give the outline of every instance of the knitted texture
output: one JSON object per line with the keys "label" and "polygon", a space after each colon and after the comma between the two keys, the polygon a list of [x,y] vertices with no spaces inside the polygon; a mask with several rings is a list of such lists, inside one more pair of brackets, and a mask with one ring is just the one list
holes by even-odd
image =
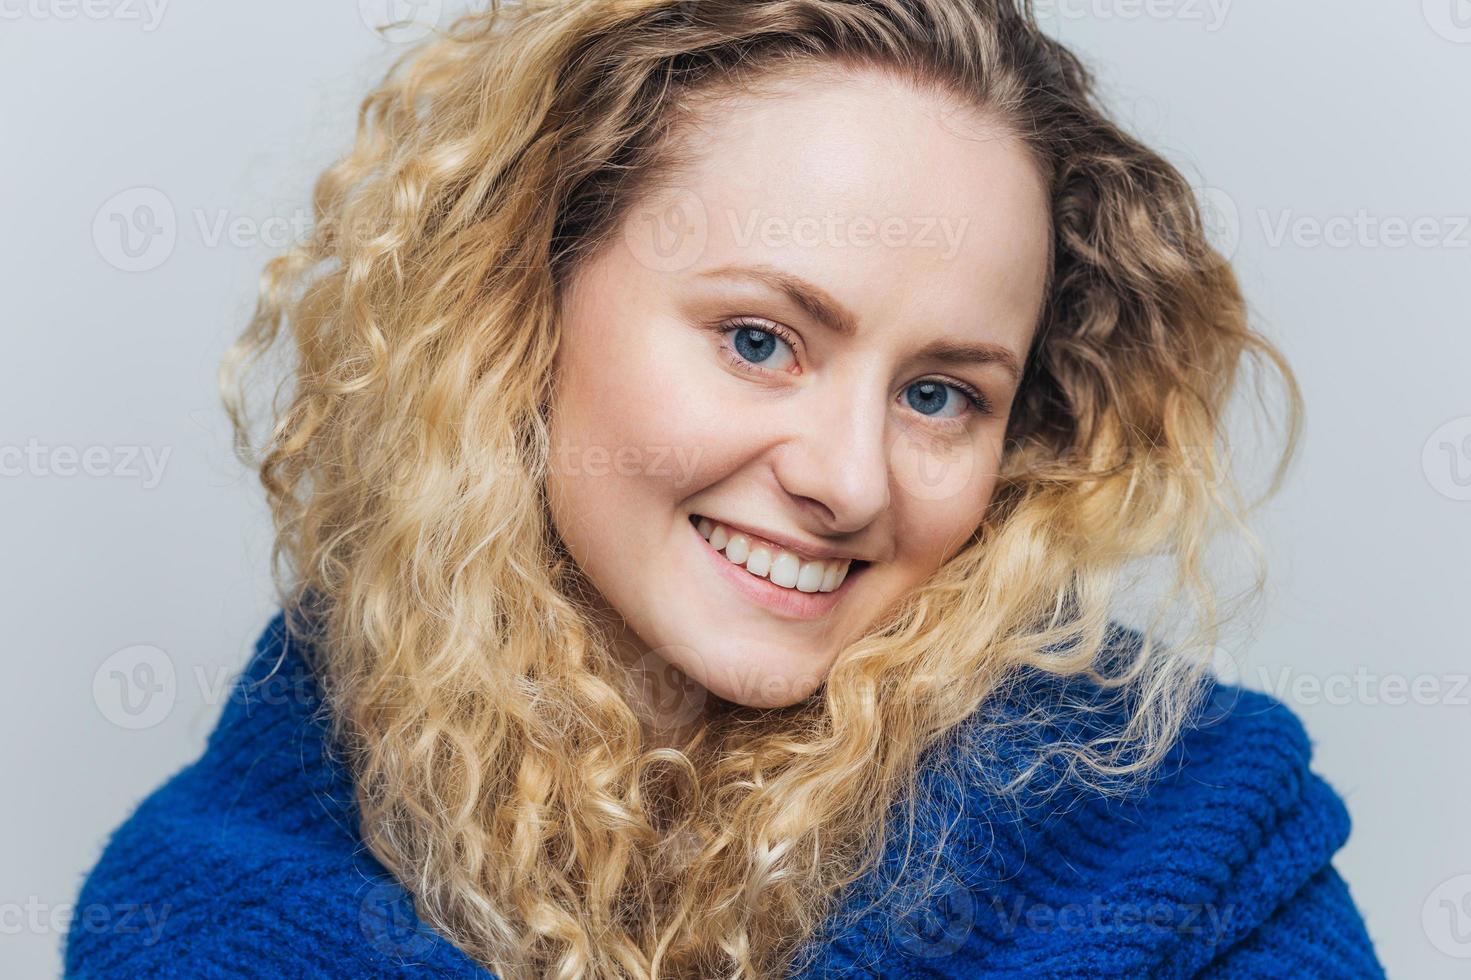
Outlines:
{"label": "knitted texture", "polygon": [[[1216,683],[1205,710],[1149,781],[1124,794],[1089,789],[1059,765],[1045,767],[1025,797],[988,791],[996,778],[1037,759],[1037,748],[1117,724],[1120,716],[1086,683],[1037,676],[969,719],[928,756],[914,820],[897,820],[883,864],[853,886],[810,946],[817,954],[801,965],[804,978],[1107,977],[1383,977],[1383,972],[1346,885],[1330,862],[1351,829],[1347,811],[1332,789],[1309,769],[1310,743],[1288,708],[1266,695]],[[279,611],[263,632],[200,758],[155,789],[113,833],[82,886],[64,948],[66,976],[107,978],[330,977],[493,977],[415,915],[411,898],[361,843],[349,774],[327,747],[319,691]],[[909,863],[938,861],[943,876],[919,907],[895,912],[881,886],[915,881],[898,873]],[[1139,642],[1138,633],[1114,624],[1113,643]]]}

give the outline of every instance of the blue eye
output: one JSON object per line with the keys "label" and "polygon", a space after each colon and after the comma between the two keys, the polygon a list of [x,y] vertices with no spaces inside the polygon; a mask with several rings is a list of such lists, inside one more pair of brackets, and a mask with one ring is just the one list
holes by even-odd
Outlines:
{"label": "blue eye", "polygon": [[[952,418],[965,410],[967,402],[975,403],[968,394],[962,392],[959,397],[953,396],[949,392],[960,390],[950,385],[934,380],[923,380],[911,384],[906,390],[906,400],[911,407],[922,414],[933,417]],[[938,414],[948,408],[954,409],[951,415],[942,415]]]}
{"label": "blue eye", "polygon": [[778,355],[781,349],[785,348],[788,356],[794,358],[794,352],[788,342],[769,330],[751,326],[739,326],[727,331],[733,334],[731,346],[741,358],[764,369],[782,371],[786,370],[790,365],[782,365],[778,356],[775,363],[770,362],[774,355]]}

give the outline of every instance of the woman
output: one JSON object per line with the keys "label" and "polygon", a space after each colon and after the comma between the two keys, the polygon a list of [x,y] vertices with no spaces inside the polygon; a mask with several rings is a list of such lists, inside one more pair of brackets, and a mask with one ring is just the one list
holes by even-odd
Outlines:
{"label": "woman", "polygon": [[[82,904],[137,901],[168,915],[156,933],[125,937],[73,928],[66,953],[73,973],[593,977],[1382,974],[1332,855],[1349,833],[1344,805],[1309,768],[1306,735],[1280,703],[1211,681],[1208,657],[1225,622],[1202,556],[1222,517],[1243,537],[1245,507],[1223,463],[1224,408],[1250,355],[1279,370],[1288,395],[1281,477],[1299,428],[1300,397],[1280,354],[1250,328],[1233,272],[1208,243],[1187,181],[1104,117],[1087,70],[1016,2],[971,0],[541,1],[468,16],[401,62],[363,104],[356,147],[318,181],[314,236],[269,265],[257,314],[224,369],[226,399],[242,446],[250,442],[243,367],[284,341],[295,359],[289,399],[274,412],[259,467],[278,527],[281,604],[201,760],[154,793],[118,832],[84,888]],[[1141,631],[1111,618],[1133,561],[1163,558],[1176,577]],[[1159,642],[1166,614],[1184,608],[1192,628]]]}

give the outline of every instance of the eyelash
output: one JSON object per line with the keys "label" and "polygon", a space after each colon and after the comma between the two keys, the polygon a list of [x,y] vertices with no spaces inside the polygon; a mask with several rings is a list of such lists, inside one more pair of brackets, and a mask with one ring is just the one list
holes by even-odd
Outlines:
{"label": "eyelash", "polygon": [[[795,350],[797,345],[795,335],[786,328],[773,322],[739,318],[722,322],[717,329],[722,338],[740,329],[752,329],[770,334],[784,341]],[[966,383],[955,380],[925,377],[913,382],[932,381],[954,388],[963,395],[974,411],[983,416],[993,415],[993,409],[988,399],[977,389]],[[771,375],[785,373],[764,368],[743,358],[726,340],[720,347],[721,352],[732,365],[742,370],[756,374]],[[936,419],[929,423],[944,428],[963,428],[966,420],[961,417],[952,419]]]}

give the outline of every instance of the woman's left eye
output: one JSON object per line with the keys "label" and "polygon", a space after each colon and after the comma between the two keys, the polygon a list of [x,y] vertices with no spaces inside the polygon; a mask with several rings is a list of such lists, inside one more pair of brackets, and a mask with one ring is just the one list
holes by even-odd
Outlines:
{"label": "woman's left eye", "polygon": [[915,410],[927,416],[943,419],[956,418],[963,414],[968,406],[984,414],[989,410],[980,400],[959,387],[934,379],[927,379],[912,383],[905,391],[906,402]]}
{"label": "woman's left eye", "polygon": [[[773,331],[753,326],[743,325],[728,329],[726,333],[733,335],[730,344],[739,358],[765,370],[784,371],[790,367],[790,362],[795,360],[795,352],[790,343]],[[784,347],[788,361],[783,361],[780,354]]]}

